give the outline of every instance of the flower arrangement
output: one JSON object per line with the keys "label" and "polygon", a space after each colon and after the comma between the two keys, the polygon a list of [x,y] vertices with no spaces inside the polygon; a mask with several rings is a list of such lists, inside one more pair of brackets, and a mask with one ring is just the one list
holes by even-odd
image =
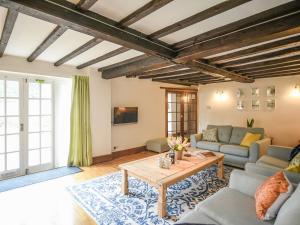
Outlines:
{"label": "flower arrangement", "polygon": [[188,138],[184,138],[184,139],[181,137],[169,137],[167,140],[169,146],[172,150],[177,151],[183,151],[187,149],[185,148],[190,146],[190,143],[188,143]]}

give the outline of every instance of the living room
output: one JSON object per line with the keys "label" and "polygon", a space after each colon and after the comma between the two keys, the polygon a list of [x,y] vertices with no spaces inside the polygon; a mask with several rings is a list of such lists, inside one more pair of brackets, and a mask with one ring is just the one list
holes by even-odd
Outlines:
{"label": "living room", "polygon": [[300,44],[300,2],[296,0],[227,0],[200,1],[196,0],[32,0],[0,0],[0,212],[0,224],[12,225],[141,224],[246,224],[299,225],[300,171],[300,130],[299,126],[300,92],[299,48]]}

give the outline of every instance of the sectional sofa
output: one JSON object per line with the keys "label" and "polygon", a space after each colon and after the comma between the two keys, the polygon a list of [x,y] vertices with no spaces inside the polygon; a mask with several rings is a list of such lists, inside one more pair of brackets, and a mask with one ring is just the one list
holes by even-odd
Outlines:
{"label": "sectional sofa", "polygon": [[[218,142],[210,142],[202,140],[202,134],[194,134],[190,136],[191,146],[196,148],[214,151],[223,153],[225,155],[224,159],[224,163],[228,165],[244,168],[245,164],[249,162],[255,163],[261,155],[264,155],[268,146],[269,146],[271,142],[270,138],[265,138],[264,128],[252,128],[238,127],[234,127],[230,125],[221,126],[213,125],[208,125],[207,129],[217,128]],[[252,143],[250,147],[241,146],[240,144],[242,140],[247,132],[253,133],[257,133],[261,134],[261,140]]]}

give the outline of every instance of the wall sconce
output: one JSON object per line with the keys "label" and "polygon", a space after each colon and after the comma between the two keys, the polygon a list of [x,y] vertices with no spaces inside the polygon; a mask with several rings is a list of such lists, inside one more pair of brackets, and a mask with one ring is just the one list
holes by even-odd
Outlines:
{"label": "wall sconce", "polygon": [[295,85],[292,92],[293,96],[298,97],[300,96],[300,85]]}
{"label": "wall sconce", "polygon": [[217,100],[222,100],[222,101],[226,100],[226,96],[223,90],[219,90],[217,91],[216,92],[216,96]]}

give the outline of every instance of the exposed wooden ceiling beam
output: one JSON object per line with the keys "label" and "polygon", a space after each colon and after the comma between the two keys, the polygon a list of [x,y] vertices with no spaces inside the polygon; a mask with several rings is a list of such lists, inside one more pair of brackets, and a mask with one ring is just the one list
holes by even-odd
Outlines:
{"label": "exposed wooden ceiling beam", "polygon": [[59,66],[70,60],[84,52],[98,44],[102,42],[103,41],[102,39],[94,38],[93,39],[89,41],[83,45],[73,51],[56,62],[54,64],[55,66]]}
{"label": "exposed wooden ceiling beam", "polygon": [[177,61],[181,61],[183,62],[205,57],[216,54],[244,47],[279,38],[285,37],[291,35],[300,33],[300,10],[297,13],[271,21],[265,23],[259,24],[253,27],[238,31],[233,34],[228,34],[206,42],[197,44],[193,46],[180,51],[177,57]]}
{"label": "exposed wooden ceiling beam", "polygon": [[77,69],[82,69],[86,67],[94,64],[105,60],[113,57],[120,54],[125,52],[129,50],[129,49],[125,47],[121,47],[113,51],[107,53],[94,59],[93,59],[78,66],[77,65]]}
{"label": "exposed wooden ceiling beam", "polygon": [[67,30],[67,27],[63,26],[64,27],[58,26],[56,26],[56,27],[47,37],[35,50],[27,59],[28,62],[32,62],[33,61],[41,54],[52,44]]}
{"label": "exposed wooden ceiling beam", "polygon": [[179,42],[173,45],[174,48],[179,49],[185,48],[194,45],[195,43],[199,43],[205,41],[227,34],[238,31],[238,30],[242,29],[273,19],[277,17],[286,15],[299,10],[300,5],[299,1],[293,1],[278,6],[243,19],[237,21],[214,29],[198,35]]}
{"label": "exposed wooden ceiling beam", "polygon": [[300,60],[296,61],[286,62],[279,64],[271,65],[259,67],[255,67],[251,68],[238,70],[234,70],[234,72],[240,73],[244,74],[243,73],[247,74],[248,73],[262,71],[266,71],[272,69],[279,69],[289,67],[291,66],[300,65]]}
{"label": "exposed wooden ceiling beam", "polygon": [[162,7],[169,3],[173,1],[174,0],[153,0],[148,3],[132,13],[120,21],[119,24],[123,26],[128,26],[143,18]]}
{"label": "exposed wooden ceiling beam", "polygon": [[300,45],[300,35],[298,35],[298,36],[286,38],[286,39],[279,40],[261,45],[241,50],[231,53],[226,54],[221,56],[217,56],[212,58],[207,59],[211,63],[221,64],[230,61],[243,57],[255,54],[261,53],[266,51],[270,51],[277,50],[281,48],[288,48],[295,47]]}
{"label": "exposed wooden ceiling beam", "polygon": [[16,10],[27,15],[35,17],[58,25],[62,27],[67,27],[70,29],[90,35],[100,39],[108,40],[114,43],[152,55],[155,55],[162,58],[169,59],[173,58],[176,54],[174,50],[165,45],[160,42],[148,39],[140,33],[131,29],[127,28],[122,29],[118,27],[116,22],[113,22],[109,19],[89,11],[81,11],[77,9],[75,5],[66,1],[50,0],[46,1],[34,0],[0,0],[0,5],[7,8]]}
{"label": "exposed wooden ceiling beam", "polygon": [[274,65],[280,65],[284,63],[297,61],[300,60],[300,55],[295,55],[297,56],[293,56],[284,58],[277,59],[273,59],[266,61],[259,62],[242,65],[234,66],[230,67],[231,70],[241,70],[253,68],[257,68]]}
{"label": "exposed wooden ceiling beam", "polygon": [[158,77],[154,77],[151,79],[160,80],[186,80],[188,79],[197,77],[198,78],[202,76],[207,76],[201,73],[188,73],[184,75],[178,75],[166,77],[164,76]]}
{"label": "exposed wooden ceiling beam", "polygon": [[282,73],[275,73],[269,74],[257,75],[253,76],[254,79],[265,78],[276,77],[280,77],[291,76],[300,75],[300,71],[292,71],[294,72]]}
{"label": "exposed wooden ceiling beam", "polygon": [[196,71],[194,71],[190,69],[185,69],[187,70],[181,70],[175,71],[164,73],[159,73],[151,75],[139,76],[139,79],[146,79],[153,78],[164,77],[168,77],[177,75],[190,74],[199,73]]}
{"label": "exposed wooden ceiling beam", "polygon": [[249,72],[242,73],[249,76],[253,74],[265,73],[276,72],[283,72],[287,71],[300,69],[300,62],[299,64],[291,66],[284,67],[278,68],[278,67],[270,69],[261,70]]}
{"label": "exposed wooden ceiling beam", "polygon": [[182,65],[174,65],[176,64],[169,66],[165,67],[152,70],[143,71],[143,72],[134,73],[128,76],[147,76],[145,75],[149,76],[152,75],[165,73],[170,72],[176,71],[182,69],[189,69]]}
{"label": "exposed wooden ceiling beam", "polygon": [[218,64],[224,67],[236,65],[239,65],[251,62],[257,61],[264,60],[277,57],[287,57],[295,55],[300,55],[300,46],[296,46],[298,47],[283,49],[273,52],[269,52],[264,54],[258,55],[254,55],[254,56],[236,60],[221,64]]}
{"label": "exposed wooden ceiling beam", "polygon": [[87,10],[98,1],[96,0],[79,0],[81,1],[77,4],[78,8],[85,10]]}
{"label": "exposed wooden ceiling beam", "polygon": [[14,27],[14,25],[16,21],[18,14],[18,12],[14,10],[8,9],[4,25],[1,36],[0,45],[0,57],[4,56],[3,55],[9,40]]}
{"label": "exposed wooden ceiling beam", "polygon": [[165,83],[174,84],[187,86],[198,85],[198,83],[192,82],[183,81],[177,80],[162,80],[156,81],[153,79],[152,81],[156,82]]}
{"label": "exposed wooden ceiling beam", "polygon": [[300,72],[300,68],[298,66],[298,68],[281,70],[269,72],[262,72],[252,73],[247,76],[249,76],[253,77],[258,76],[266,76],[274,74],[285,73],[291,73]]}
{"label": "exposed wooden ceiling beam", "polygon": [[249,0],[233,0],[229,1],[225,1],[221,3],[211,7],[207,9],[192,16],[182,20],[176,23],[166,27],[153,33],[148,37],[152,38],[159,38],[165,36],[169,34],[177,31],[204,20],[221,13],[231,9],[245,3],[251,1]]}

